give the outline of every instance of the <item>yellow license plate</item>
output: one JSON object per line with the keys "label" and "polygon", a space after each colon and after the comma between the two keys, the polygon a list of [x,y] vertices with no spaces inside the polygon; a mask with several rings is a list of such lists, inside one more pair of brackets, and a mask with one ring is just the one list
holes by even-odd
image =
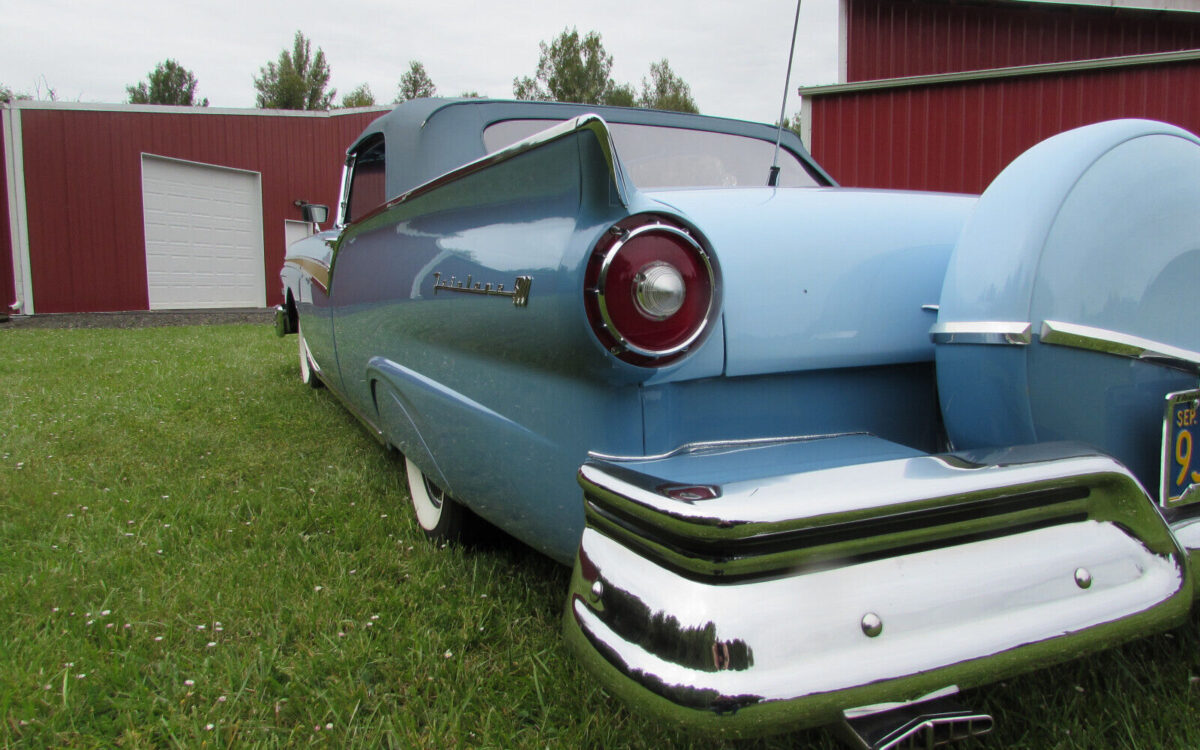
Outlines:
{"label": "yellow license plate", "polygon": [[1200,389],[1167,394],[1163,433],[1162,462],[1162,505],[1174,506],[1200,500],[1200,415],[1197,410],[1200,403]]}

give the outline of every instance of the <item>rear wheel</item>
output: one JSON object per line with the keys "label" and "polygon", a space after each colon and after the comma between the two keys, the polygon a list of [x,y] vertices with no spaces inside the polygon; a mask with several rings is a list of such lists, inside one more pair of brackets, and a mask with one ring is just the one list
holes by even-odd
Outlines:
{"label": "rear wheel", "polygon": [[437,541],[467,542],[476,522],[476,517],[467,509],[434,484],[407,456],[405,460],[410,495],[418,523],[428,538]]}

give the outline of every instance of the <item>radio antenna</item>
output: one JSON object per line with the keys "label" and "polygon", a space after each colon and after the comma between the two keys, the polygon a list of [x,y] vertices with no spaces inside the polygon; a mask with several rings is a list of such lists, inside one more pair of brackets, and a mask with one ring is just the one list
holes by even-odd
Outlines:
{"label": "radio antenna", "polygon": [[768,185],[772,187],[777,186],[780,170],[778,163],[778,159],[782,134],[785,122],[786,107],[790,82],[790,75],[792,67],[801,4],[801,0],[797,0],[796,9],[788,61],[787,70],[779,120],[775,147],[772,165],[769,170]]}

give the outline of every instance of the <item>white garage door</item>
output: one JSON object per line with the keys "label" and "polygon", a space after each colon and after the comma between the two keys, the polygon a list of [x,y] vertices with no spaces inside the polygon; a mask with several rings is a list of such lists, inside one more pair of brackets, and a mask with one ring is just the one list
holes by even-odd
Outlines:
{"label": "white garage door", "polygon": [[149,309],[221,308],[226,307],[266,307],[260,173],[142,155],[142,175]]}

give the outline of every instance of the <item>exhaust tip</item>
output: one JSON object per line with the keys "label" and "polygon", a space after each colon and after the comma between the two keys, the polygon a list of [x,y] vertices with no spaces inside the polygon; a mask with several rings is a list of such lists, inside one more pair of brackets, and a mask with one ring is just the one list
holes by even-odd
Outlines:
{"label": "exhaust tip", "polygon": [[993,729],[994,721],[990,715],[968,710],[952,699],[940,698],[932,701],[905,705],[876,713],[844,719],[838,727],[838,735],[848,746],[861,750],[924,750],[946,746],[959,741],[989,733]]}

